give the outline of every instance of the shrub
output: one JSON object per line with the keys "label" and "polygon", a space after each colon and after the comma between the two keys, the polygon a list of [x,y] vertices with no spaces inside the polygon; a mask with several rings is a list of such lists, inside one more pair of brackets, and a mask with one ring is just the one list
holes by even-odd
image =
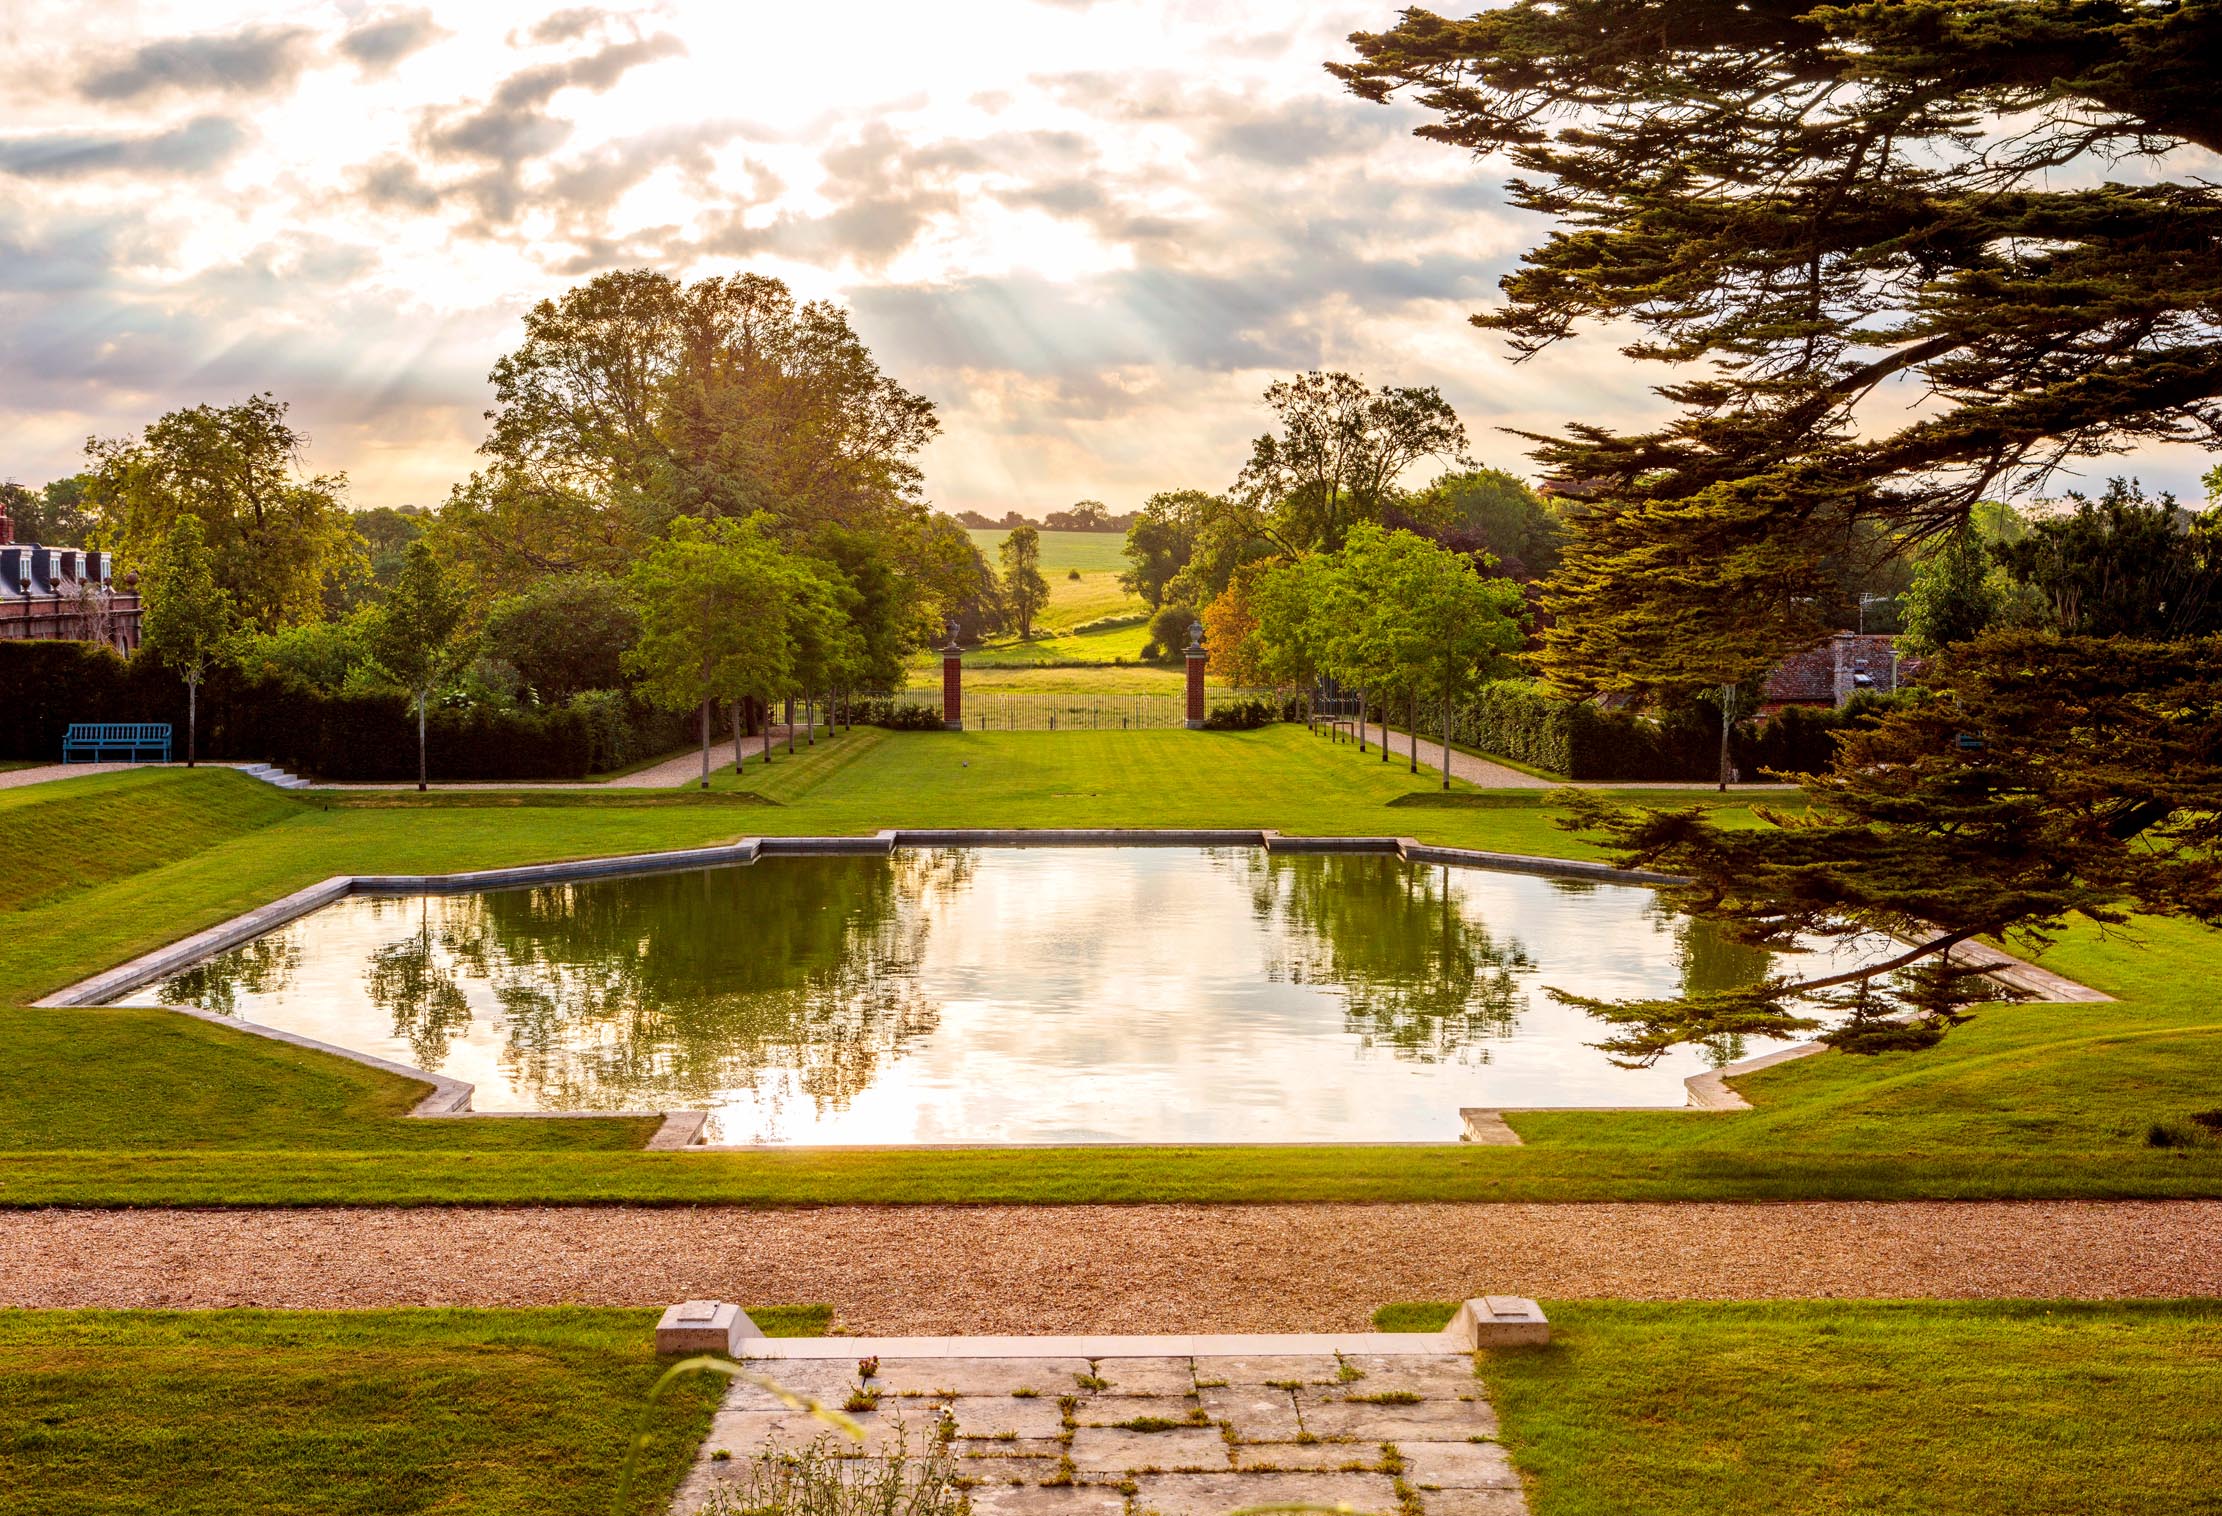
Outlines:
{"label": "shrub", "polygon": [[1188,643],[1190,626],[1197,619],[1194,607],[1167,604],[1154,613],[1149,619],[1149,639],[1142,652],[1144,660],[1169,660],[1181,656]]}
{"label": "shrub", "polygon": [[1208,710],[1203,722],[1203,729],[1217,731],[1245,731],[1259,729],[1284,719],[1284,708],[1281,702],[1259,698],[1249,698],[1224,703]]}
{"label": "shrub", "polygon": [[901,731],[938,731],[946,729],[940,705],[903,701],[890,698],[857,699],[853,704],[851,719],[860,724]]}

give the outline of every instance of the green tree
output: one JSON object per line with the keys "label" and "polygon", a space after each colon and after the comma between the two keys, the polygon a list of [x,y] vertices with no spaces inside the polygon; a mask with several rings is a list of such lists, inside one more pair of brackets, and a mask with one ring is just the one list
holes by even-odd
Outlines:
{"label": "green tree", "polygon": [[[809,713],[812,743],[815,737],[815,705],[818,698],[855,681],[865,665],[866,644],[854,620],[863,598],[854,586],[835,566],[822,560],[793,559],[789,565],[787,628],[790,649],[785,686],[777,693],[805,703]],[[793,722],[788,723],[788,751],[794,750]]]}
{"label": "green tree", "polygon": [[419,751],[418,791],[427,790],[427,710],[432,693],[454,672],[462,652],[468,597],[425,541],[419,540],[408,545],[399,574],[372,624],[371,647],[377,662],[410,696],[415,708]]}
{"label": "green tree", "polygon": [[[1689,880],[1666,890],[1673,906],[1722,926],[1740,943],[1772,949],[1886,933],[1913,945],[1848,971],[1661,1000],[1614,1003],[1561,994],[1620,1029],[1604,1046],[1626,1062],[1648,1062],[1674,1046],[1732,1033],[1785,1036],[1816,1030],[1818,996],[1852,985],[1851,1016],[1822,1038],[1852,1052],[1924,1047],[1941,1038],[1971,1000],[2002,998],[1995,987],[1978,989],[1944,956],[1964,941],[2011,936],[2040,949],[2071,918],[2118,926],[2138,912],[2222,923],[2222,638],[2158,643],[2007,630],[1948,647],[1930,666],[1928,695],[1898,702],[1842,734],[1830,768],[1802,780],[1807,807],[1763,814],[1764,826],[1739,830],[1715,824],[1702,810],[1631,809],[1591,791],[1568,791],[1572,828],[1600,833],[1621,866],[1660,870]],[[1885,1019],[1895,1007],[1871,990],[1901,970],[1922,971],[1904,995],[1914,1014],[1908,1022]]]}
{"label": "green tree", "polygon": [[599,573],[581,572],[550,576],[494,603],[488,611],[483,640],[487,653],[508,661],[543,703],[561,703],[585,691],[620,689],[624,683],[623,656],[639,636],[639,618],[627,583]]}
{"label": "green tree", "polygon": [[[1628,355],[1673,366],[1660,392],[1675,409],[1664,425],[1628,433],[1585,422],[1536,440],[1543,463],[1581,497],[1542,648],[1545,671],[1571,689],[1670,690],[1689,682],[1691,638],[1746,644],[1763,665],[1826,630],[1827,556],[1865,519],[1905,541],[1938,537],[2003,488],[2025,489],[2065,456],[2142,442],[2222,440],[2222,366],[2215,273],[2222,191],[2187,166],[2222,143],[2206,61],[2222,53],[2222,6],[2117,0],[1915,0],[1894,4],[1630,5],[1624,0],[1517,0],[1459,21],[1412,9],[1390,30],[1353,37],[1357,58],[1332,70],[1363,98],[1407,95],[1427,114],[1420,135],[1511,166],[1510,198],[1554,225],[1502,282],[1504,304],[1474,318],[1528,356],[1591,325],[1629,329]],[[2126,158],[2139,166],[2132,183],[2107,172]]]}
{"label": "green tree", "polygon": [[1167,586],[1190,564],[1201,524],[1225,513],[1229,505],[1221,498],[1195,489],[1152,494],[1127,530],[1124,552],[1131,566],[1120,574],[1119,584],[1154,609],[1164,604]]}
{"label": "green tree", "polygon": [[1921,656],[1977,636],[1997,622],[2001,610],[1990,550],[1972,528],[1951,535],[1917,563],[1912,584],[1901,601],[1902,650]]}
{"label": "green tree", "polygon": [[365,560],[345,582],[332,587],[327,596],[328,607],[336,614],[344,614],[382,599],[399,575],[408,545],[422,535],[433,520],[433,512],[418,506],[380,507],[354,511],[350,522],[364,543]]}
{"label": "green tree", "polygon": [[1264,399],[1278,421],[1278,430],[1258,436],[1231,495],[1247,534],[1265,541],[1285,557],[1336,549],[1354,524],[1377,520],[1401,499],[1399,481],[1405,470],[1430,457],[1458,459],[1466,447],[1466,434],[1454,411],[1433,387],[1388,387],[1375,391],[1347,373],[1311,371],[1268,386]]}
{"label": "green tree", "polygon": [[1049,587],[1039,568],[1040,554],[1038,529],[1030,525],[1021,525],[1010,532],[999,548],[1002,600],[1017,627],[1021,640],[1031,636],[1034,617],[1046,606],[1049,596]]}
{"label": "green tree", "polygon": [[1482,551],[1490,555],[1505,576],[1522,582],[1546,578],[1556,569],[1567,528],[1563,520],[1524,480],[1501,469],[1482,468],[1449,473],[1439,478],[1406,505],[1410,517],[1448,545],[1467,552]]}
{"label": "green tree", "polygon": [[220,586],[230,595],[246,625],[262,631],[321,618],[329,591],[346,582],[362,563],[363,544],[342,501],[344,475],[304,475],[300,468],[307,441],[287,420],[287,406],[266,393],[229,407],[200,406],[168,413],[135,438],[90,439],[85,449],[94,466],[87,499],[98,523],[96,536],[129,562],[146,561],[182,515],[200,520]]}
{"label": "green tree", "polygon": [[97,524],[84,503],[90,476],[81,474],[51,481],[37,491],[13,482],[0,483],[0,503],[13,523],[17,542],[67,546],[84,544],[90,540]]}
{"label": "green tree", "polygon": [[794,579],[789,559],[767,540],[756,520],[679,521],[636,562],[630,578],[641,617],[640,639],[623,657],[646,698],[668,710],[701,712],[702,786],[708,787],[710,733],[715,705],[752,696],[766,702],[789,685],[791,652],[787,606]]}
{"label": "green tree", "polygon": [[839,307],[825,302],[798,303],[781,281],[747,274],[681,283],[651,270],[604,273],[527,313],[522,345],[499,361],[490,375],[495,401],[483,469],[455,491],[441,515],[453,549],[491,583],[511,586],[545,573],[585,568],[617,573],[675,517],[741,518],[763,511],[770,536],[792,546],[827,524],[878,530],[923,515],[916,455],[938,430],[932,404],[883,374]]}
{"label": "green tree", "polygon": [[933,513],[910,534],[907,541],[908,573],[917,583],[919,621],[913,636],[919,645],[938,645],[952,625],[960,642],[975,642],[1004,628],[1009,620],[992,567],[964,528],[947,516]]}
{"label": "green tree", "polygon": [[188,690],[187,759],[189,769],[197,763],[197,693],[210,665],[225,653],[237,629],[238,619],[230,594],[218,581],[216,555],[207,543],[201,520],[191,514],[174,518],[143,580],[142,644],[180,671]]}
{"label": "green tree", "polygon": [[812,540],[810,552],[840,578],[855,598],[847,603],[847,618],[858,640],[850,658],[826,690],[844,693],[860,690],[882,695],[900,689],[905,680],[905,659],[908,651],[942,630],[937,619],[927,614],[928,586],[902,571],[879,535],[832,526],[820,531]]}
{"label": "green tree", "polygon": [[2051,628],[2070,635],[2179,639],[2222,630],[2222,518],[2185,511],[2169,494],[2150,501],[2135,482],[2116,478],[2097,502],[2071,492],[2072,510],[2032,520],[2019,540],[2000,544],[1995,553],[2008,574],[2039,597]]}

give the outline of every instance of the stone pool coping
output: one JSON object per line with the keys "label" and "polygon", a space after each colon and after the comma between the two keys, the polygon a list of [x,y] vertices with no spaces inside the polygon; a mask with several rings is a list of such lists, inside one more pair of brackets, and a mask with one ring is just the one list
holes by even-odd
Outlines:
{"label": "stone pool coping", "polygon": [[[1587,861],[1432,845],[1404,836],[1290,836],[1273,829],[894,829],[853,836],[754,837],[704,848],[617,855],[435,875],[336,875],[45,996],[33,1003],[40,1008],[97,1007],[338,901],[358,895],[450,894],[741,865],[781,856],[887,856],[898,848],[991,847],[1253,847],[1286,854],[1381,854],[1415,862],[1601,883],[1657,886],[1683,883],[1681,876]],[[465,1081],[290,1032],[191,1007],[161,1006],[168,1011],[393,1073],[432,1087],[407,1114],[412,1118],[662,1119],[645,1150],[757,1151],[756,1145],[704,1147],[705,1111],[477,1111],[470,1108],[474,1087]],[[1464,1141],[1501,1146],[1521,1143],[1501,1114],[1526,1111],[1733,1110],[1750,1107],[1725,1079],[1823,1050],[1810,1042],[1689,1077],[1687,1107],[1524,1107],[1460,1108]],[[1995,976],[2040,1000],[2098,1002],[2112,997],[1984,945],[1963,944],[1955,953],[1995,969]],[[1003,1147],[1012,1143],[908,1145],[904,1147]],[[1422,1142],[1345,1144],[1357,1146],[1433,1146]]]}

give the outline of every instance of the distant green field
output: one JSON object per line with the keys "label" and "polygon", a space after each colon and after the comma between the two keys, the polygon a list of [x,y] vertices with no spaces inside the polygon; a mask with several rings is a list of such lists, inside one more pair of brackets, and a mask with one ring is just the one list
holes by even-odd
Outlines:
{"label": "distant green field", "polygon": [[[1037,630],[1059,631],[1109,616],[1143,613],[1145,604],[1118,586],[1117,575],[1126,568],[1123,533],[1040,532],[1041,571],[1050,584],[1050,603],[1038,620]],[[993,566],[998,564],[997,552],[1009,533],[999,529],[971,529],[968,534]],[[1077,570],[1079,579],[1068,577]]]}

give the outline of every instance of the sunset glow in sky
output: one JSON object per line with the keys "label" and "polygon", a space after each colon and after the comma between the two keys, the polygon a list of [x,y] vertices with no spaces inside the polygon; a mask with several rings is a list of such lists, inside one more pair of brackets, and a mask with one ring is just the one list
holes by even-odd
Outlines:
{"label": "sunset glow in sky", "polygon": [[[531,303],[606,269],[646,265],[684,276],[752,269],[842,301],[886,369],[939,404],[945,433],[924,458],[930,496],[942,508],[1041,513],[1090,496],[1128,510],[1155,489],[1229,484],[1262,422],[1257,396],[1271,378],[1313,365],[1350,368],[1375,382],[1440,384],[1488,460],[1526,471],[1520,443],[1494,430],[1655,415],[1641,371],[1599,333],[1521,367],[1466,321],[1541,225],[1504,207],[1494,169],[1408,135],[1417,114],[1354,100],[1321,70],[1352,30],[1390,25],[1391,3],[1274,4],[1251,0],[972,0],[958,6],[678,0],[625,10],[477,1],[467,6],[0,3],[0,476],[34,485],[77,468],[85,436],[134,431],[168,408],[271,390],[292,403],[319,470],[345,469],[358,505],[437,503],[474,462],[491,367]],[[2136,460],[2148,481],[2196,495],[2197,458]]]}

